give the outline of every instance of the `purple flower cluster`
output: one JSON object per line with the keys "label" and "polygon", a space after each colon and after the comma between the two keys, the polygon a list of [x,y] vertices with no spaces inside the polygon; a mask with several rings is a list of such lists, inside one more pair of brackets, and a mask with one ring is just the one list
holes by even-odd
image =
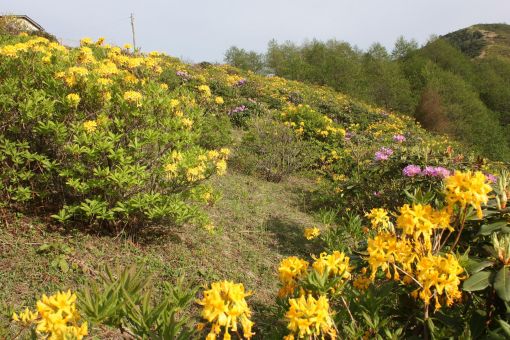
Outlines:
{"label": "purple flower cluster", "polygon": [[411,177],[418,176],[418,175],[430,177],[445,178],[451,175],[451,171],[443,167],[438,166],[438,167],[431,166],[427,166],[422,170],[420,166],[411,164],[406,166],[402,171],[403,176]]}
{"label": "purple flower cluster", "polygon": [[443,167],[440,167],[426,166],[423,171],[422,174],[425,176],[434,177],[445,178],[451,175],[451,171]]}
{"label": "purple flower cluster", "polygon": [[393,136],[393,141],[400,143],[404,142],[405,140],[406,142],[406,138],[405,136],[400,134],[397,134]]}
{"label": "purple flower cluster", "polygon": [[187,72],[183,71],[177,71],[176,74],[178,76],[184,80],[186,81],[190,79],[191,79],[191,77]]}
{"label": "purple flower cluster", "polygon": [[489,173],[486,173],[485,176],[488,182],[491,183],[496,183],[497,181],[497,176],[494,175]]}
{"label": "purple flower cluster", "polygon": [[243,85],[247,82],[247,80],[243,78],[243,79],[240,80],[235,83],[234,86],[239,87]]}
{"label": "purple flower cluster", "polygon": [[421,167],[417,165],[414,165],[410,164],[412,165],[407,165],[402,171],[403,175],[409,177],[413,177],[421,174]]}
{"label": "purple flower cluster", "polygon": [[390,148],[382,147],[380,150],[375,153],[375,155],[374,159],[377,161],[382,161],[386,160],[393,154],[393,150]]}
{"label": "purple flower cluster", "polygon": [[240,105],[242,106],[239,106],[233,109],[229,112],[229,114],[233,114],[241,112],[243,112],[248,109],[247,108],[245,105]]}

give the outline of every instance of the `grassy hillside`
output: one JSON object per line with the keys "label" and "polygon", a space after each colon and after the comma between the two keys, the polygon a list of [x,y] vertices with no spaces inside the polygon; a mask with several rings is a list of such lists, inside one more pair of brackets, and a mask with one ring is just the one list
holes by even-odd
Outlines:
{"label": "grassy hillside", "polygon": [[[473,236],[485,219],[475,218],[478,211],[496,221],[506,206],[507,177],[499,176],[499,190],[490,200],[490,215],[485,209],[491,176],[503,166],[474,156],[466,147],[423,129],[413,118],[369,105],[328,88],[256,74],[225,65],[190,65],[156,52],[144,55],[132,51],[131,46],[115,47],[85,38],[79,48],[67,48],[42,38],[6,35],[0,36],[0,162],[1,223],[0,228],[0,337],[12,338],[19,333],[29,336],[32,323],[38,323],[38,336],[61,333],[109,338],[130,337],[143,338],[212,338],[229,331],[250,338],[251,319],[256,338],[298,338],[302,335],[333,338],[388,337],[456,336],[468,332],[481,304],[463,302],[460,284],[468,259],[460,256],[470,245],[481,259],[489,237]],[[76,313],[72,297],[56,303],[40,296],[69,289],[79,294]],[[448,290],[443,290],[422,271],[427,261],[445,280]],[[403,252],[383,255],[374,244],[384,239]],[[401,221],[406,214],[420,214],[424,224],[413,233],[410,220]],[[240,286],[210,286],[220,280],[232,280],[253,293],[245,298]],[[320,313],[308,326],[293,324],[308,313]],[[413,280],[398,276],[397,266],[402,265]],[[503,332],[492,323],[478,332]],[[33,309],[39,299],[33,321],[29,312],[18,316],[25,308]],[[140,276],[121,270],[135,264]],[[104,264],[115,270],[110,278]],[[154,275],[150,285],[142,279]],[[223,312],[207,314],[207,308]],[[436,298],[435,310],[429,303]]]}
{"label": "grassy hillside", "polygon": [[354,98],[358,98],[374,105],[413,116],[428,130],[445,134],[485,156],[495,160],[510,160],[509,118],[510,114],[510,62],[508,58],[509,44],[509,26],[505,24],[489,24],[474,26],[433,39],[421,46],[415,41],[399,37],[391,51],[376,42],[366,50],[361,50],[345,42],[335,40],[325,41],[312,40],[301,44],[290,42],[280,43],[270,40],[266,54],[258,54],[233,47],[226,52],[226,61],[235,66],[260,72],[269,72],[288,79],[329,86]]}
{"label": "grassy hillside", "polygon": [[499,56],[510,57],[510,25],[504,24],[478,24],[445,35],[444,38],[458,48],[464,53],[472,58],[479,57],[488,57]]}

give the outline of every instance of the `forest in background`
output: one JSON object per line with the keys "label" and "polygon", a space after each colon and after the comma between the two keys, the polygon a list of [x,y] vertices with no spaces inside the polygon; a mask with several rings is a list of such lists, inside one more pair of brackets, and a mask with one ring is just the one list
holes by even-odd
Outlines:
{"label": "forest in background", "polygon": [[269,41],[266,53],[258,53],[233,46],[225,53],[225,61],[233,66],[267,75],[273,74],[284,78],[332,87],[338,91],[387,109],[413,116],[428,130],[449,135],[492,159],[509,161],[510,157],[510,55],[510,26],[505,24],[490,24],[473,26],[442,36],[433,36],[421,48],[415,40],[407,40],[403,37],[398,38],[392,50],[388,51],[382,44],[375,43],[365,51],[342,41],[334,40],[324,41],[312,40],[301,43]]}

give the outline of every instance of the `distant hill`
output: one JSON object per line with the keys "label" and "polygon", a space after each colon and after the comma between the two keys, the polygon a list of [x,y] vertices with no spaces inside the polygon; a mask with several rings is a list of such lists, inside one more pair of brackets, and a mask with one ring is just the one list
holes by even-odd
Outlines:
{"label": "distant hill", "polygon": [[478,24],[449,33],[442,37],[446,39],[453,45],[460,49],[464,53],[470,57],[474,58],[479,57],[484,57],[488,55],[498,55],[508,57],[510,57],[510,25],[506,24]]}

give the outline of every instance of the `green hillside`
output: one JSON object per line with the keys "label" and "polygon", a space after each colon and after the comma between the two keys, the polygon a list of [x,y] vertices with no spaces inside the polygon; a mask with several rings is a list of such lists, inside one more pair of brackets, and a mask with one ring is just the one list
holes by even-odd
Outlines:
{"label": "green hillside", "polygon": [[345,42],[334,40],[324,42],[315,40],[299,44],[288,42],[280,43],[270,40],[266,53],[258,54],[233,47],[226,52],[226,61],[235,66],[260,72],[268,72],[289,79],[327,86],[374,105],[415,117],[428,130],[446,134],[486,156],[496,160],[510,161],[510,61],[507,57],[510,46],[509,36],[510,26],[505,24],[488,24],[474,26],[432,39],[420,47],[416,41],[398,38],[391,52],[377,42],[364,51]]}
{"label": "green hillside", "polygon": [[504,24],[478,24],[442,36],[468,56],[474,58],[478,57],[478,58],[498,56],[510,57],[510,25]]}
{"label": "green hillside", "polygon": [[[510,294],[505,281],[508,259],[508,199],[510,180],[505,165],[480,156],[482,148],[425,129],[412,116],[382,108],[329,87],[258,74],[227,65],[189,64],[158,52],[143,54],[129,46],[109,46],[104,39],[83,39],[79,48],[69,48],[41,37],[2,34],[0,42],[0,338],[109,339],[213,339],[426,338],[503,336],[509,326],[504,306]],[[430,97],[422,98],[419,112],[429,119],[431,112],[443,115],[435,106],[434,96],[441,96],[443,105],[460,115],[465,107],[459,105],[475,91],[457,74],[428,63],[412,87],[425,78]],[[455,117],[483,141],[492,125],[484,110],[467,120]],[[484,109],[479,100],[467,103],[475,111]],[[453,83],[461,93],[444,86]]]}

